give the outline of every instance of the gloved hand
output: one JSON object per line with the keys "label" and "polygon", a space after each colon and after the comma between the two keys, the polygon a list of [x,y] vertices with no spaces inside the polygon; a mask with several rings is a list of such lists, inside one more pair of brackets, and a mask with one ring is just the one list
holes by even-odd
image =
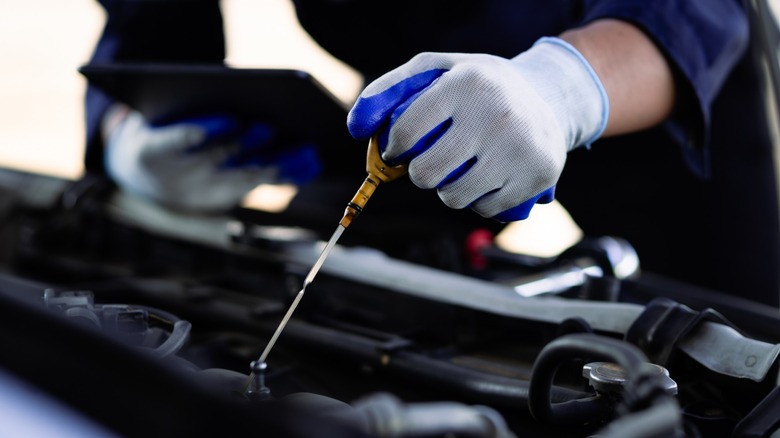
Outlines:
{"label": "gloved hand", "polygon": [[273,139],[273,131],[268,125],[258,124],[244,126],[235,119],[227,116],[208,116],[160,126],[151,126],[141,114],[121,104],[116,104],[106,114],[103,120],[103,129],[105,140],[105,164],[107,172],[121,188],[142,197],[176,209],[206,212],[224,211],[238,204],[246,193],[261,183],[288,183],[303,184],[315,178],[322,170],[315,147],[306,145],[282,152],[268,152]]}
{"label": "gloved hand", "polygon": [[542,38],[531,49],[510,60],[485,54],[423,53],[368,85],[348,115],[348,129],[355,139],[366,139],[379,132],[382,158],[390,164],[409,162],[409,177],[418,187],[426,189],[436,188],[440,197],[447,206],[458,209],[470,207],[482,216],[491,217],[503,222],[525,219],[536,202],[552,202],[556,183],[562,170],[569,150],[597,139],[605,128],[609,112],[607,96],[595,72],[575,48],[558,38]]}

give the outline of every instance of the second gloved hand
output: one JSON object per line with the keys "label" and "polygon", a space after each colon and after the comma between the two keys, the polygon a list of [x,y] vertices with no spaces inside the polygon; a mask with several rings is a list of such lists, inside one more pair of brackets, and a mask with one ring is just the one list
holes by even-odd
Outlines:
{"label": "second gloved hand", "polygon": [[525,219],[536,202],[552,202],[555,187],[569,150],[597,139],[605,128],[608,116],[608,99],[600,81],[591,67],[576,49],[558,38],[542,38],[530,49],[511,60],[485,54],[423,53],[373,82],[363,91],[348,117],[348,127],[353,137],[363,140],[379,132],[383,159],[391,163],[409,162],[409,176],[417,186],[427,189],[435,188],[445,204],[453,208],[471,208],[481,215],[504,222]]}
{"label": "second gloved hand", "polygon": [[234,118],[220,115],[189,119],[160,126],[151,126],[140,113],[116,103],[104,116],[105,162],[107,172],[122,189],[171,208],[190,211],[217,212],[226,210],[238,204],[250,190],[263,183],[288,183],[303,184],[318,176],[321,166],[314,146],[301,146],[282,151],[271,152],[267,150],[273,141],[273,131],[268,125],[260,124],[242,125]]}

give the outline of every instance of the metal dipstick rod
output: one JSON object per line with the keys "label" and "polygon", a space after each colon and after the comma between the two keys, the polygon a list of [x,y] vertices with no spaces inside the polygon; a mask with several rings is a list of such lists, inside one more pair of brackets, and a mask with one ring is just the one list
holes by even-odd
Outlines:
{"label": "metal dipstick rod", "polygon": [[[305,278],[301,289],[294,299],[273,335],[257,361],[253,361],[251,366],[252,370],[244,392],[250,397],[262,394],[263,398],[267,398],[270,393],[264,386],[264,375],[257,379],[257,373],[264,373],[267,368],[265,362],[269,354],[304,295],[307,286],[311,284],[329,254],[344,231],[361,212],[381,182],[390,182],[404,175],[407,171],[407,165],[391,166],[387,165],[381,158],[377,139],[375,135],[369,142],[366,165],[368,175],[352,199],[348,204],[338,226]],[[256,389],[253,384],[257,380],[262,384]]]}

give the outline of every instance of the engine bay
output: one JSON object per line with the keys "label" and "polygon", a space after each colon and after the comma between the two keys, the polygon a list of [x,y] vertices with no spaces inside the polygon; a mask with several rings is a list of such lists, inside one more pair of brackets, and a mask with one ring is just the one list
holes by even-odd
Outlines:
{"label": "engine bay", "polygon": [[617,236],[588,236],[556,257],[544,258],[508,252],[494,245],[479,246],[480,268],[466,262],[460,231],[399,240],[391,231],[385,236],[368,226],[336,246],[261,369],[256,362],[323,247],[323,235],[338,215],[296,220],[241,210],[226,216],[187,217],[132,199],[99,176],[70,181],[3,169],[0,181],[0,232],[4,242],[0,267],[1,371],[42,391],[112,436],[200,436],[205,435],[418,437],[423,436],[691,436],[770,436],[780,425],[777,357],[780,352],[780,316],[775,309],[638,270],[640,255]]}

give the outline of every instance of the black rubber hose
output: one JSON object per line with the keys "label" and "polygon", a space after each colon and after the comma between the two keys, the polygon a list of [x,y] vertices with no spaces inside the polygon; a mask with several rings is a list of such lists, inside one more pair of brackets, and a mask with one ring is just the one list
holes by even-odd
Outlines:
{"label": "black rubber hose", "polygon": [[733,437],[748,438],[755,438],[768,436],[772,433],[780,429],[780,398],[780,386],[776,386],[760,403],[737,424],[732,434]]}
{"label": "black rubber hose", "polygon": [[377,438],[408,437],[428,437],[449,435],[490,438],[515,438],[514,434],[508,427],[503,417],[495,410],[484,405],[471,406],[455,402],[436,402],[406,403],[389,393],[380,392],[371,394],[358,400],[351,406],[342,402],[314,394],[300,393],[285,397],[284,401],[306,409],[314,414],[332,418]]}
{"label": "black rubber hose", "polygon": [[159,320],[173,325],[177,322],[181,320],[179,317],[171,313],[158,308],[153,307],[144,305],[134,304],[126,304],[129,308],[145,310],[152,316]]}
{"label": "black rubber hose", "polygon": [[164,342],[153,350],[155,355],[160,358],[165,358],[174,355],[180,351],[188,341],[191,328],[191,322],[181,320],[175,322],[172,332]]}
{"label": "black rubber hose", "polygon": [[372,436],[383,437],[407,437],[440,436],[448,435],[493,438],[514,438],[515,436],[508,428],[503,418],[497,411],[485,406],[471,406],[454,402],[434,402],[406,404],[388,393],[378,393],[367,397],[355,403],[355,407],[352,416],[362,416],[361,422],[364,430]]}
{"label": "black rubber hose", "polygon": [[600,438],[681,438],[685,436],[682,430],[680,408],[673,398],[667,397],[659,400],[652,406],[642,411],[629,414],[616,419],[595,434]]}
{"label": "black rubber hose", "polygon": [[166,358],[174,355],[180,351],[188,341],[190,332],[192,326],[190,322],[182,320],[177,316],[169,312],[153,307],[143,305],[129,304],[128,308],[144,310],[152,317],[164,322],[173,326],[170,334],[163,343],[152,350],[153,354],[157,357],[162,358]]}
{"label": "black rubber hose", "polygon": [[644,354],[636,347],[623,341],[592,334],[573,334],[561,337],[547,344],[537,357],[533,367],[529,390],[529,409],[534,418],[546,424],[579,425],[605,419],[614,412],[614,401],[608,397],[596,396],[590,398],[557,403],[551,402],[550,390],[559,366],[569,359],[582,358],[613,361],[621,366],[628,373],[625,391],[626,397],[630,397],[635,384],[647,378],[643,365],[647,360]]}

